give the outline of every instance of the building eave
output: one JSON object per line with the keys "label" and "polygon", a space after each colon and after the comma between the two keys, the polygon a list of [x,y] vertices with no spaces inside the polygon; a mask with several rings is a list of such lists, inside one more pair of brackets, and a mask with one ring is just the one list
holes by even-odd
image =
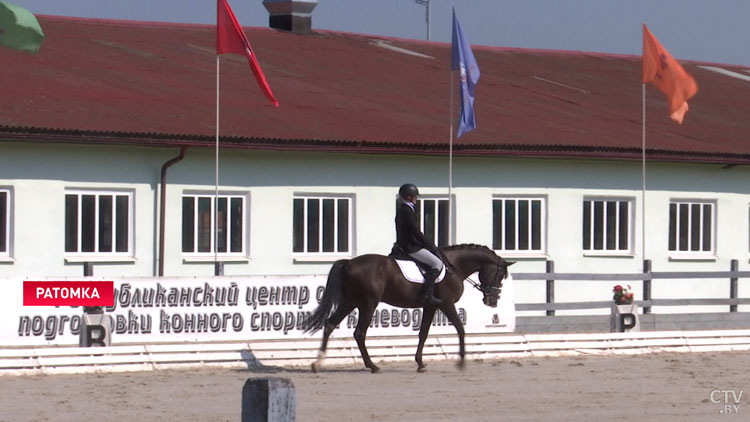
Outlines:
{"label": "building eave", "polygon": [[[111,145],[155,147],[215,148],[215,137],[206,135],[98,131],[0,126],[0,140],[11,141],[97,145]],[[437,142],[413,143],[396,140],[388,142],[378,142],[354,140],[290,139],[225,136],[220,138],[220,148],[248,150],[369,154],[419,155],[426,156],[446,156],[450,150],[446,144]],[[461,157],[515,157],[563,159],[599,159],[632,161],[641,159],[641,150],[637,148],[542,144],[468,144],[456,143],[453,147],[453,155]],[[750,155],[711,153],[657,149],[647,149],[647,159],[653,161],[734,165],[750,164]]]}

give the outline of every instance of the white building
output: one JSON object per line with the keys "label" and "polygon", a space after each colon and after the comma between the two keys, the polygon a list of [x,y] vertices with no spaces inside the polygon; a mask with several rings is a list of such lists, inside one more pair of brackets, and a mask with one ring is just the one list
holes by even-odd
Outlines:
{"label": "white building", "polygon": [[[448,45],[325,32],[301,35],[266,29],[248,29],[248,34],[281,107],[274,110],[260,94],[242,57],[222,57],[222,89],[218,253],[213,242],[215,83],[212,26],[42,18],[47,40],[37,56],[3,49],[0,110],[0,277],[83,276],[83,262],[92,263],[96,277],[213,276],[216,255],[229,275],[325,274],[334,260],[369,253],[388,253],[395,237],[393,220],[397,187],[408,181],[421,187],[424,230],[441,244],[474,243],[490,246],[506,259],[518,261],[514,273],[544,272],[547,260],[554,260],[556,273],[640,273],[647,258],[655,271],[728,271],[734,259],[744,271],[750,257],[750,152],[750,133],[746,122],[748,81],[731,75],[749,70],[721,65],[730,75],[693,62],[684,65],[701,86],[681,127],[669,120],[663,95],[649,88],[647,111],[648,164],[644,222],[640,163],[641,121],[640,57],[633,57],[475,47],[482,73],[476,100],[478,129],[455,141],[453,221],[448,221]],[[653,298],[729,298],[728,280],[654,280]],[[603,301],[611,297],[612,282],[557,281],[555,302]],[[517,303],[545,302],[545,280],[517,282]],[[654,308],[654,312],[726,312],[727,305],[673,308]],[[160,195],[165,189],[163,271],[160,275]],[[184,157],[166,168],[167,184],[161,184],[161,169],[183,149]],[[738,298],[750,298],[750,282],[739,279]],[[638,299],[642,297],[641,281],[631,283]],[[596,314],[607,310],[558,312]]]}

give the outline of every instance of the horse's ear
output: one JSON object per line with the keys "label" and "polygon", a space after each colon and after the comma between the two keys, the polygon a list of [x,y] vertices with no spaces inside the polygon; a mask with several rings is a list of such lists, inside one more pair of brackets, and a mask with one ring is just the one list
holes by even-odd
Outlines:
{"label": "horse's ear", "polygon": [[515,261],[505,261],[506,268],[507,267],[508,267],[516,263]]}

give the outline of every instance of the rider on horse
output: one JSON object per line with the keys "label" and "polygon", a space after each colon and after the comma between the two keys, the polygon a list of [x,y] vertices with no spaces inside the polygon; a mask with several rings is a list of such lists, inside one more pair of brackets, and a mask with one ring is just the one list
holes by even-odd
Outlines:
{"label": "rider on horse", "polygon": [[440,258],[438,248],[424,236],[420,229],[416,213],[414,208],[419,194],[418,188],[413,184],[403,184],[399,190],[399,200],[395,219],[397,236],[396,244],[412,258],[430,268],[425,275],[425,280],[419,298],[420,302],[424,305],[430,304],[437,305],[442,301],[433,296],[434,284],[444,265]]}

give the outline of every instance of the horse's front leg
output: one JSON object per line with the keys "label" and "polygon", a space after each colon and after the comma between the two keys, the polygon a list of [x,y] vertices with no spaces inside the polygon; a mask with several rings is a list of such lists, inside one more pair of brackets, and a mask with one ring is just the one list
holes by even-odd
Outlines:
{"label": "horse's front leg", "polygon": [[458,365],[459,368],[463,369],[465,361],[465,344],[464,339],[465,333],[463,325],[459,317],[454,304],[444,304],[441,309],[448,319],[454,326],[458,334],[459,340],[459,353],[460,359]]}
{"label": "horse's front leg", "polygon": [[416,354],[415,359],[418,365],[418,372],[422,373],[426,371],[425,366],[422,359],[423,349],[425,343],[428,336],[432,321],[437,308],[431,306],[423,309],[423,317],[421,323],[419,335],[419,341]]}

